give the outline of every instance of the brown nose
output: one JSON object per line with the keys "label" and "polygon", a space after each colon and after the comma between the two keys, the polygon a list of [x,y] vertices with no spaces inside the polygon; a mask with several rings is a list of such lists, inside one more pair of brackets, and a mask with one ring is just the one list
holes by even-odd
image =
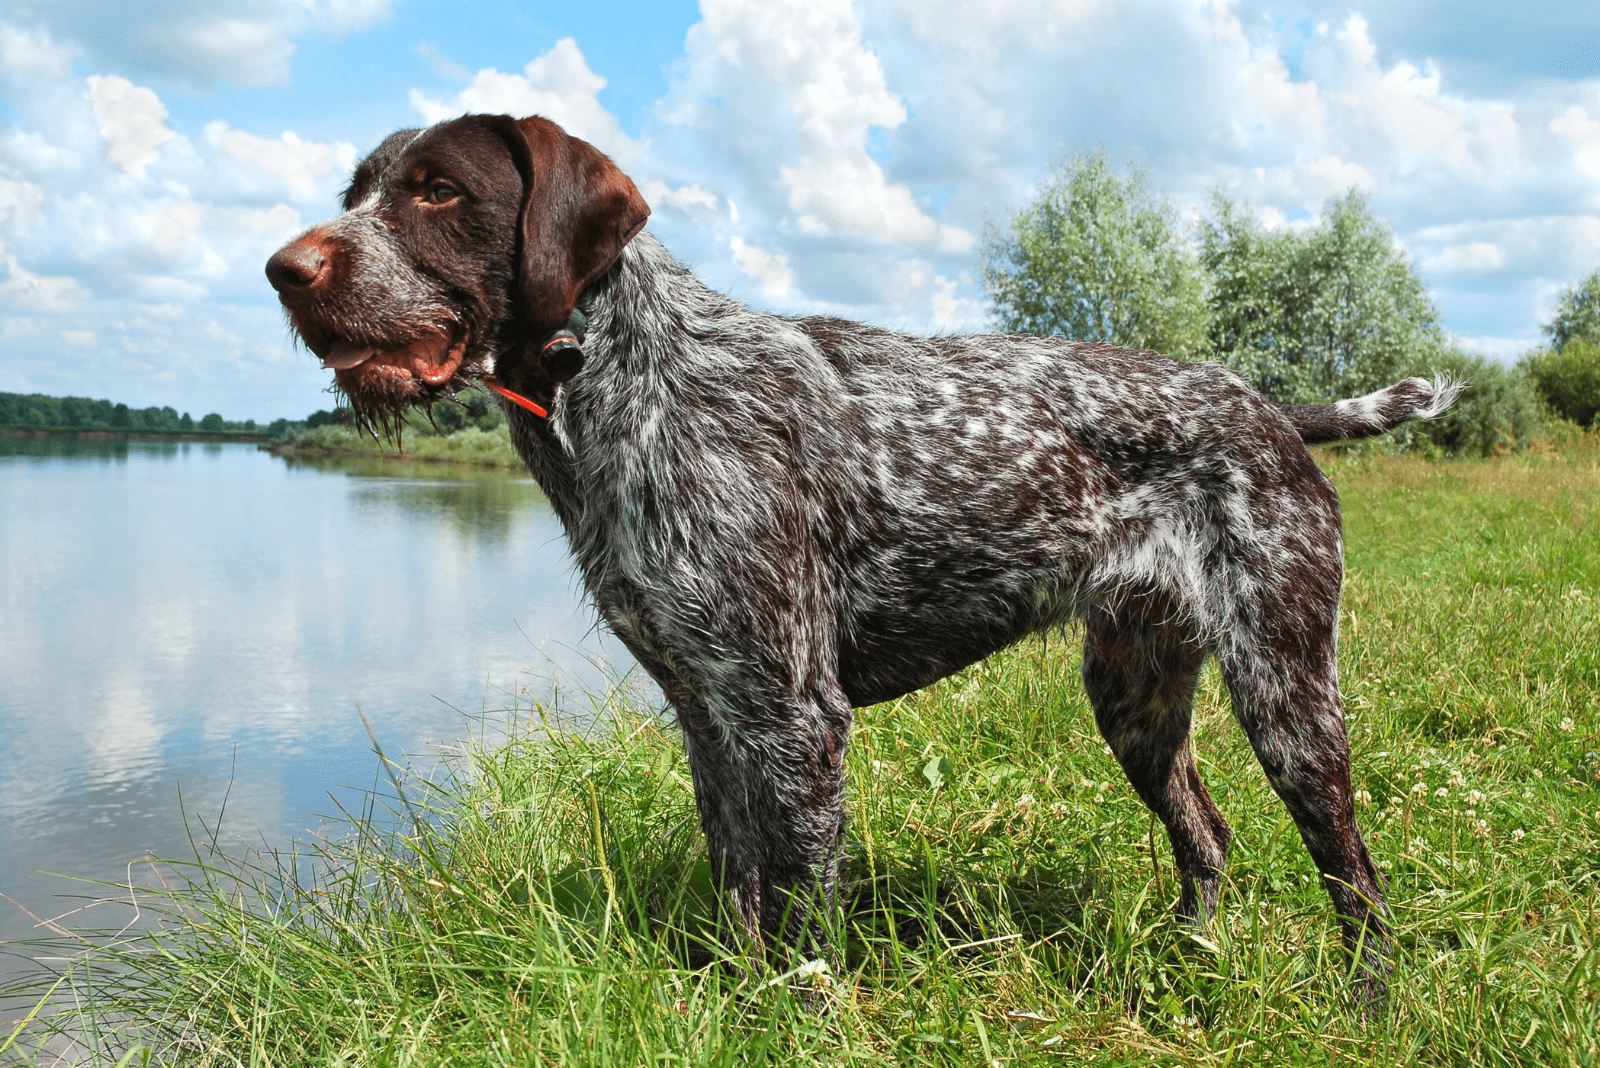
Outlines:
{"label": "brown nose", "polygon": [[266,264],[266,274],[272,286],[283,296],[300,292],[314,285],[326,274],[328,266],[326,255],[318,248],[302,239],[285,246],[272,256]]}

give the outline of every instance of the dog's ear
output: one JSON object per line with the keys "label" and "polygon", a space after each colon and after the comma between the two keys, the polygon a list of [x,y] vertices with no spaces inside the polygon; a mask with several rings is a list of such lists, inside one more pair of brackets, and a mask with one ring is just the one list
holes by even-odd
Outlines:
{"label": "dog's ear", "polygon": [[570,136],[547,118],[496,116],[493,120],[505,138],[524,182],[524,201],[521,209],[517,277],[514,284],[515,312],[533,334],[556,329],[565,324],[583,290],[616,262],[625,246],[643,227],[651,211],[631,180],[603,153],[583,140]]}

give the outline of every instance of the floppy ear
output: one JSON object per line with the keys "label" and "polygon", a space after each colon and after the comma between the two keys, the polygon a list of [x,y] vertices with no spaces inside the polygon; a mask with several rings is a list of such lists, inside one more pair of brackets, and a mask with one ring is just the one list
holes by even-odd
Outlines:
{"label": "floppy ear", "polygon": [[584,289],[616,263],[625,245],[643,228],[650,210],[631,180],[604,154],[583,140],[568,135],[556,124],[539,116],[519,119],[498,115],[493,119],[505,138],[524,181],[524,199],[521,211],[517,274],[513,293],[516,313],[532,334],[558,329],[566,323]]}

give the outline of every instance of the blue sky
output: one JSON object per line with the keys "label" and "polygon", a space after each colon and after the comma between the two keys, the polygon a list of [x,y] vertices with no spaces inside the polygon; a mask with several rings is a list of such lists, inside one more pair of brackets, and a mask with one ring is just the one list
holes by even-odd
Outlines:
{"label": "blue sky", "polygon": [[1360,187],[1414,260],[1450,331],[1464,347],[1508,360],[1535,343],[1560,287],[1600,266],[1600,10],[1590,3],[1515,4],[1405,0],[1351,5],[1305,0],[724,0],[524,5],[353,0],[13,0],[0,15],[0,390],[82,395],[265,420],[326,407],[327,374],[292,344],[260,268],[280,243],[331,212],[351,163],[393,129],[473,110],[545,113],[615,156],[653,204],[652,229],[712,284],[774,311],[835,313],[920,332],[981,329],[988,321],[977,268],[983,229],[1019,206],[1061,157],[1095,145],[1139,166],[1190,216],[1220,187],[1274,225],[1304,225],[1330,197]]}

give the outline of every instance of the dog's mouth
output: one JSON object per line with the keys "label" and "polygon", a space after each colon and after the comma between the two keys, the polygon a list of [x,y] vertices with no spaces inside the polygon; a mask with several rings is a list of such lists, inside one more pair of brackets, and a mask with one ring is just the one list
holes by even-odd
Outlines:
{"label": "dog's mouth", "polygon": [[355,341],[337,337],[307,338],[307,345],[321,360],[323,369],[333,370],[336,388],[346,396],[363,425],[388,425],[388,420],[411,406],[429,406],[443,396],[466,387],[471,370],[468,352],[473,335],[469,329],[460,324],[446,328],[431,328],[403,344]]}
{"label": "dog's mouth", "polygon": [[342,386],[350,379],[374,376],[411,378],[429,386],[440,387],[448,383],[462,367],[470,337],[469,331],[462,329],[452,333],[434,332],[402,346],[390,349],[337,340],[320,353],[323,368],[335,370]]}

